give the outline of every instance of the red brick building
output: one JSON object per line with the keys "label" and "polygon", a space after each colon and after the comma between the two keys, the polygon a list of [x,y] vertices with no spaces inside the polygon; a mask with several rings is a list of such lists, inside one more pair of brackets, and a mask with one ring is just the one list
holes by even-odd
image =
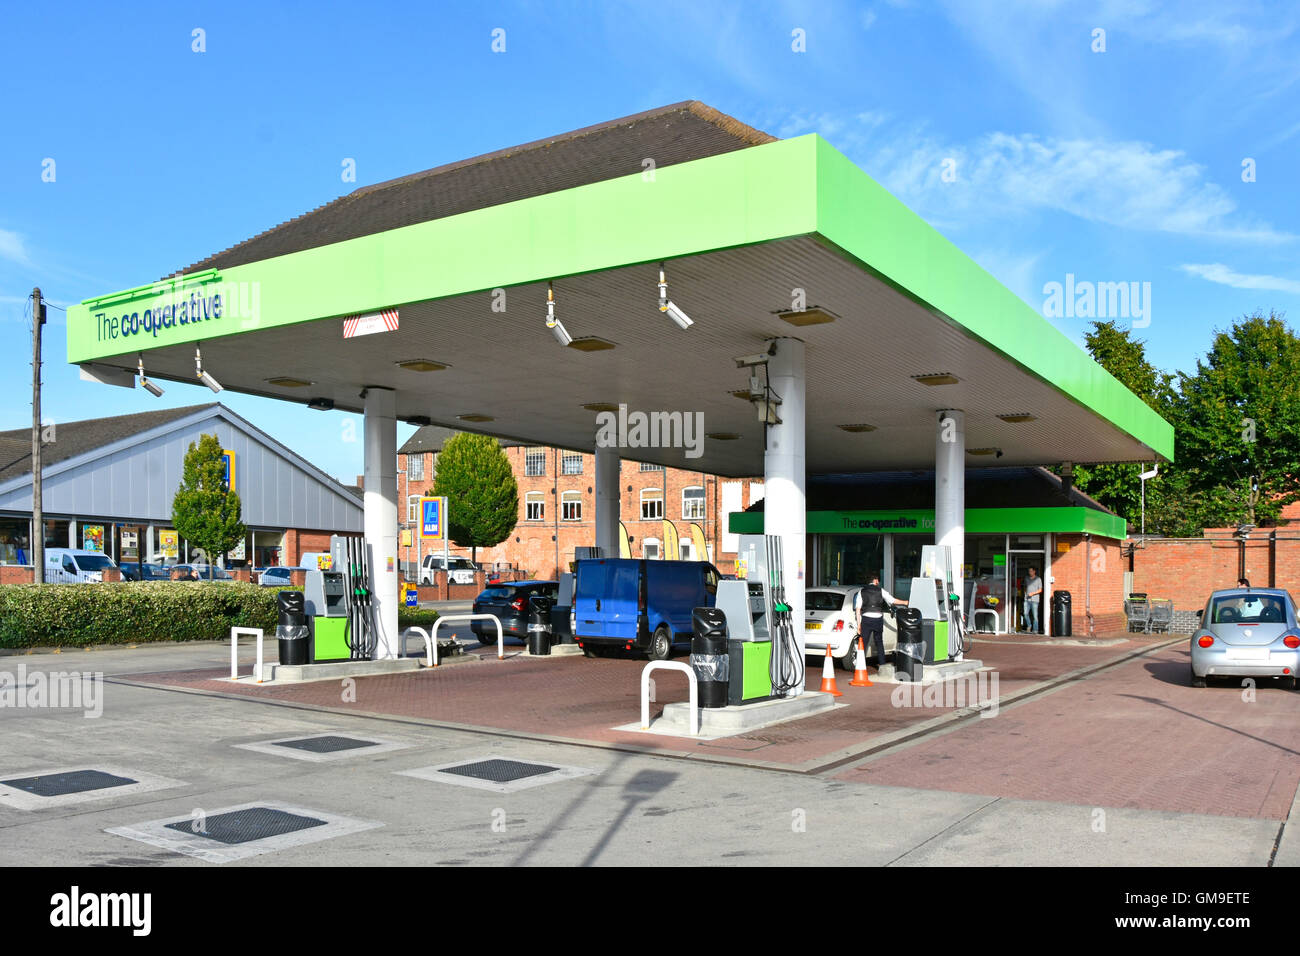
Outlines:
{"label": "red brick building", "polygon": [[[510,566],[544,578],[567,569],[578,547],[595,545],[595,455],[554,448],[500,441],[519,488],[519,518],[513,534],[499,546],[477,549],[480,563]],[[735,545],[725,530],[725,514],[742,510],[762,498],[762,479],[739,480],[623,460],[620,469],[620,517],[626,529],[633,557],[664,557],[664,521],[670,521],[677,532],[681,559],[711,560],[725,574],[734,569]],[[430,551],[418,543],[418,499],[432,488],[441,444],[456,431],[436,426],[421,427],[398,451],[399,559],[409,578],[423,555]],[[692,526],[697,526],[704,540],[704,553],[697,553]],[[451,553],[469,556],[469,549],[451,545]]]}

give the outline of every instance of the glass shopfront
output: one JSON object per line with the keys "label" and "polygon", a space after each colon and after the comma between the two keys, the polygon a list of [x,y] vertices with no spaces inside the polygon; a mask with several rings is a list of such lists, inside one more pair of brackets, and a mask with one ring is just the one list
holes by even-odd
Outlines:
{"label": "glass shopfront", "polygon": [[818,535],[819,545],[818,583],[826,585],[855,585],[867,583],[871,574],[883,574],[885,566],[884,549],[886,535]]}

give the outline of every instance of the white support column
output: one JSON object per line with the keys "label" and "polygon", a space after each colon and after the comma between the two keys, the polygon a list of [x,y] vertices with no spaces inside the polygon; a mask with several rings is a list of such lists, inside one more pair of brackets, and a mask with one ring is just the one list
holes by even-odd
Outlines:
{"label": "white support column", "polygon": [[[768,427],[764,467],[765,480],[764,529],[767,535],[781,535],[784,585],[800,655],[805,651],[805,590],[807,569],[805,565],[806,518],[805,485],[805,345],[801,340],[790,338],[775,339],[776,353],[769,359],[767,373],[771,389],[781,401],[776,412],[782,423]],[[798,687],[790,696],[797,696],[803,689]]]}
{"label": "white support column", "polygon": [[398,512],[397,500],[395,391],[369,386],[364,401],[364,536],[370,563],[371,589],[377,630],[374,654],[376,660],[397,658],[399,639],[397,624],[398,602],[397,547]]}
{"label": "white support column", "polygon": [[602,549],[602,556],[609,558],[620,558],[619,530],[620,512],[620,459],[617,448],[596,446],[595,451],[595,545]]}
{"label": "white support column", "polygon": [[949,546],[953,565],[953,590],[964,601],[962,577],[965,532],[964,525],[965,418],[963,410],[939,410],[936,417],[935,543]]}

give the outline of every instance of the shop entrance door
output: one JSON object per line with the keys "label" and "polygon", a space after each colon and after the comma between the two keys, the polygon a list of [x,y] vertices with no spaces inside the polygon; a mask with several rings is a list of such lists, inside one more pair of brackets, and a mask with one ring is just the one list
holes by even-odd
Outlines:
{"label": "shop entrance door", "polygon": [[[1028,575],[1030,568],[1034,568],[1038,577],[1042,582],[1044,573],[1044,550],[1009,550],[1007,556],[1007,587],[1011,600],[1009,601],[1007,631],[1013,633],[1026,631],[1024,604],[1025,579]],[[1046,602],[1046,588],[1045,583],[1039,597],[1038,619],[1035,633],[1041,634],[1046,633],[1044,615],[1047,611]]]}

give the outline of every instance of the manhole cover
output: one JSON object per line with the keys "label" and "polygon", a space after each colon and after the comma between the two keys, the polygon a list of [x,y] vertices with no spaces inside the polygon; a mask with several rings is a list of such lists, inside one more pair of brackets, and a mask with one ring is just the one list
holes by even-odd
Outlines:
{"label": "manhole cover", "polygon": [[5,785],[42,797],[54,797],[134,784],[136,780],[95,770],[79,770],[52,774],[0,781]]}
{"label": "manhole cover", "polygon": [[166,828],[179,832],[204,837],[228,845],[242,844],[325,825],[325,821],[266,807],[254,807],[236,811],[218,814],[204,819],[187,820],[166,824]]}
{"label": "manhole cover", "polygon": [[442,773],[466,776],[497,783],[507,783],[556,771],[557,767],[504,759],[491,759],[441,769]]}
{"label": "manhole cover", "polygon": [[287,747],[314,753],[332,753],[361,748],[371,747],[379,745],[374,741],[364,740],[339,736],[323,736],[294,740],[274,742],[276,746]]}

